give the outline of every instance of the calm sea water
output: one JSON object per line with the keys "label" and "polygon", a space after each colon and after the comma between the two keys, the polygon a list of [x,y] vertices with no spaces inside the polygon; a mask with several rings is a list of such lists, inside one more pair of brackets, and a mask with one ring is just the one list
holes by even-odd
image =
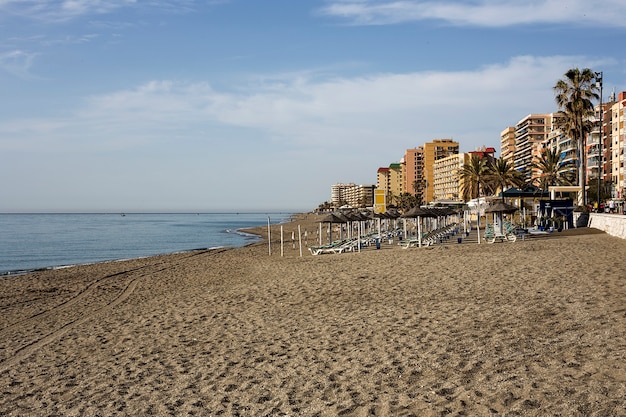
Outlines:
{"label": "calm sea water", "polygon": [[39,269],[133,258],[205,248],[226,247],[240,247],[259,239],[255,236],[238,232],[239,229],[267,225],[269,215],[272,225],[288,220],[289,214],[234,213],[226,214],[131,214],[0,214],[0,275]]}

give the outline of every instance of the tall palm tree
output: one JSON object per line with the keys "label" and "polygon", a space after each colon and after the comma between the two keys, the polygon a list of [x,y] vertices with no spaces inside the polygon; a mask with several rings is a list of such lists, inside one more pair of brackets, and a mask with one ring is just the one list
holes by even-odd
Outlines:
{"label": "tall palm tree", "polygon": [[472,199],[480,197],[481,191],[481,186],[483,186],[488,174],[488,166],[485,158],[483,158],[478,155],[472,155],[469,162],[463,165],[460,172],[460,178],[463,182],[462,187],[462,194],[464,201],[468,201]]}
{"label": "tall palm tree", "polygon": [[575,176],[571,172],[576,169],[575,163],[570,160],[566,162],[562,161],[562,155],[555,149],[547,149],[543,151],[539,160],[532,164],[533,168],[539,171],[538,186],[545,191],[547,190],[549,186],[566,185],[572,185],[575,181]]}
{"label": "tall palm tree", "polygon": [[499,189],[502,193],[502,200],[504,203],[504,194],[505,188],[513,186],[521,186],[524,182],[524,178],[523,174],[516,170],[513,164],[501,157],[496,159],[490,164],[487,167],[487,182],[491,183],[494,193]]}
{"label": "tall palm tree", "polygon": [[569,137],[577,141],[579,161],[579,185],[582,189],[582,200],[579,204],[586,204],[585,188],[586,184],[586,170],[585,139],[587,134],[592,130],[594,110],[593,100],[599,99],[598,88],[595,82],[595,72],[588,68],[581,69],[575,68],[569,70],[564,74],[565,78],[557,81],[554,88],[556,102],[564,117],[556,124]]}

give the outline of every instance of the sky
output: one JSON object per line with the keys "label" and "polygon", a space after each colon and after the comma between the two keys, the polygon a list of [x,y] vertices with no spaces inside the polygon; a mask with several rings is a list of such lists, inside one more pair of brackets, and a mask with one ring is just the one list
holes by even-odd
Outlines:
{"label": "sky", "polygon": [[139,212],[308,211],[329,200],[331,185],[338,183],[375,184],[377,169],[400,161],[406,149],[418,147],[434,139],[453,138],[464,153],[487,145],[499,149],[499,133],[532,113],[556,112],[553,87],[569,68],[590,68],[604,74],[603,96],[626,90],[626,2],[622,0],[429,0],[0,0],[0,212]]}

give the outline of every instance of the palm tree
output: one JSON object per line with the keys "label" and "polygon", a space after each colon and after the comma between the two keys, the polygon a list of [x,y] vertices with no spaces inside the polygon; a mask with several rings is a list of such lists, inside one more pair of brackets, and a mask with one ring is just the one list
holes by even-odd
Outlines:
{"label": "palm tree", "polygon": [[486,159],[482,158],[478,155],[472,155],[470,161],[462,166],[460,173],[460,178],[463,182],[462,187],[462,195],[465,202],[479,197],[481,193],[481,187],[487,178],[488,170]]}
{"label": "palm tree", "polygon": [[397,207],[401,210],[407,210],[417,205],[417,198],[413,195],[407,192],[394,196],[394,198]]}
{"label": "palm tree", "polygon": [[425,186],[425,180],[421,179],[423,180],[415,180],[412,182],[412,186],[414,193],[416,204],[417,205],[421,205],[423,201],[424,190]]}
{"label": "palm tree", "polygon": [[556,149],[547,149],[542,152],[540,159],[532,164],[533,167],[540,172],[538,180],[539,182],[538,186],[545,191],[551,186],[564,185],[570,185],[575,182],[575,176],[571,173],[576,167],[573,161],[570,160],[566,162],[562,161],[562,156]]}
{"label": "palm tree", "polygon": [[586,135],[593,129],[593,122],[594,108],[592,100],[599,100],[598,87],[594,81],[596,77],[595,72],[588,68],[581,69],[575,68],[569,70],[564,74],[565,78],[557,81],[554,87],[556,102],[564,117],[557,122],[557,126],[569,137],[577,141],[579,161],[579,185],[582,189],[582,201],[578,203],[585,206],[586,202],[585,188],[586,184],[586,169],[585,142]]}
{"label": "palm tree", "polygon": [[520,172],[516,170],[513,164],[501,157],[487,165],[487,182],[491,183],[494,193],[499,188],[502,193],[502,200],[504,203],[504,194],[505,188],[513,186],[521,186],[524,182],[524,176]]}

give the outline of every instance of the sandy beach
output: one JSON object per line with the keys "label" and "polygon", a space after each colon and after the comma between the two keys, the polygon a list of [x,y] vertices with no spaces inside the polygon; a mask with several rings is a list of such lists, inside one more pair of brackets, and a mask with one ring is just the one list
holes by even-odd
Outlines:
{"label": "sandy beach", "polygon": [[[0,416],[219,416],[626,416],[626,241],[586,228],[512,243],[466,244],[404,250],[395,245],[353,253],[313,256],[306,250],[303,257],[289,243],[283,257],[276,246],[271,257],[263,242],[238,249],[219,249],[84,266],[0,278]],[[300,230],[316,228],[313,218],[306,218]],[[298,223],[284,225],[288,237]]]}

